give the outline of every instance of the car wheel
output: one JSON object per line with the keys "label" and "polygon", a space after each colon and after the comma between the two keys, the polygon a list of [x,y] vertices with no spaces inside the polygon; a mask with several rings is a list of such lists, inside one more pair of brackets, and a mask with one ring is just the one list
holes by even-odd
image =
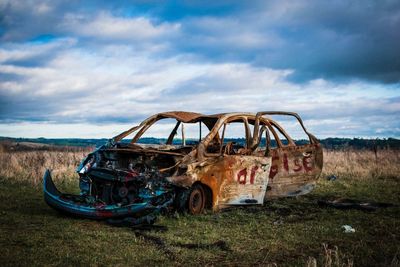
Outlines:
{"label": "car wheel", "polygon": [[196,184],[192,187],[188,200],[188,209],[189,213],[194,214],[199,214],[203,213],[205,206],[206,199],[205,198],[205,193],[203,188],[200,184]]}

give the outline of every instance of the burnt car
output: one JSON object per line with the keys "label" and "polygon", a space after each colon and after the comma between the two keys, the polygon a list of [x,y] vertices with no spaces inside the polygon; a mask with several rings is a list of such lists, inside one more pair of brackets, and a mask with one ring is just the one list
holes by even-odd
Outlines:
{"label": "burnt car", "polygon": [[[210,115],[188,112],[166,112],[151,116],[140,124],[114,137],[91,153],[83,160],[76,170],[79,175],[80,195],[75,195],[60,193],[54,184],[48,169],[44,176],[44,191],[45,201],[55,209],[75,215],[96,219],[132,216],[137,218],[165,210],[185,210],[193,214],[200,214],[206,209],[217,210],[234,205],[261,205],[267,200],[281,197],[296,196],[308,193],[314,188],[322,169],[323,159],[322,148],[317,139],[306,130],[300,117],[296,113],[284,112],[232,113]],[[273,117],[280,116],[293,118],[307,139],[300,143],[296,143]],[[157,133],[157,129],[166,129],[172,127],[164,138],[150,139]],[[228,137],[228,132],[233,129],[242,134],[240,138],[233,139]],[[143,144],[143,140],[152,141],[159,144]],[[197,138],[188,138],[189,132]],[[133,139],[126,139],[132,135]]]}

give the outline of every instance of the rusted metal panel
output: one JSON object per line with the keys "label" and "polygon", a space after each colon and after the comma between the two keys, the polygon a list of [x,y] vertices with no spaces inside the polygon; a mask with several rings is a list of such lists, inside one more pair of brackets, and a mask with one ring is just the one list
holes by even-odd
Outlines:
{"label": "rusted metal panel", "polygon": [[322,170],[322,148],[320,144],[309,144],[311,145],[295,146],[289,146],[275,149],[271,151],[272,161],[272,165],[269,177],[270,177],[267,194],[267,199],[305,194],[309,192],[313,189]]}
{"label": "rusted metal panel", "polygon": [[166,112],[158,114],[158,116],[168,118],[174,118],[182,122],[189,122],[198,120],[200,118],[206,117],[206,115],[198,113],[190,112],[174,111],[176,112]]}
{"label": "rusted metal panel", "polygon": [[[209,158],[203,162],[189,165],[186,178],[186,185],[193,183],[198,181],[208,186],[213,192],[213,207],[216,210],[225,206],[234,205],[259,204],[263,204],[264,197],[267,187],[271,164],[271,157],[247,156],[240,156],[226,155],[213,158]],[[181,178],[170,179],[183,184]]]}
{"label": "rusted metal panel", "polygon": [[223,158],[225,165],[225,178],[222,183],[218,197],[217,206],[222,207],[228,205],[263,204],[265,192],[267,188],[271,163],[271,158],[267,157],[247,156],[231,156],[229,155]]}

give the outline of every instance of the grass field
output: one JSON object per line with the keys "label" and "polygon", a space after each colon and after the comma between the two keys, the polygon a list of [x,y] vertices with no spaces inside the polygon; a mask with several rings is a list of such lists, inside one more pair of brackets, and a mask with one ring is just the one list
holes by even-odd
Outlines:
{"label": "grass field", "polygon": [[[233,208],[219,213],[194,216],[182,214],[160,217],[156,224],[168,228],[163,231],[141,231],[110,226],[103,222],[65,217],[48,207],[43,200],[41,185],[41,177],[46,167],[52,168],[58,186],[64,190],[77,191],[77,180],[74,169],[86,151],[45,151],[9,152],[0,150],[0,266],[62,265],[117,265],[126,266],[155,265],[215,265],[246,266],[253,265],[276,266],[400,266],[400,155],[398,151],[382,150],[376,155],[370,151],[325,151],[323,171],[317,189],[307,196],[272,201],[261,207]],[[371,212],[323,208],[317,205],[317,201],[329,197],[341,197],[369,201],[388,202],[398,205]],[[347,224],[355,228],[356,233],[344,233],[341,226]],[[327,181],[326,176],[337,175],[337,181]]]}

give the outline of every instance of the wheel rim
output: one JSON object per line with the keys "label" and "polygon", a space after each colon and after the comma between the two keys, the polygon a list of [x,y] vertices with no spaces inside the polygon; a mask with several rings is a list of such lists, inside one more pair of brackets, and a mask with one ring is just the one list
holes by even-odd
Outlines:
{"label": "wheel rim", "polygon": [[190,213],[195,214],[199,214],[203,211],[205,203],[204,193],[202,189],[199,187],[194,187],[192,191],[189,198],[189,209]]}

